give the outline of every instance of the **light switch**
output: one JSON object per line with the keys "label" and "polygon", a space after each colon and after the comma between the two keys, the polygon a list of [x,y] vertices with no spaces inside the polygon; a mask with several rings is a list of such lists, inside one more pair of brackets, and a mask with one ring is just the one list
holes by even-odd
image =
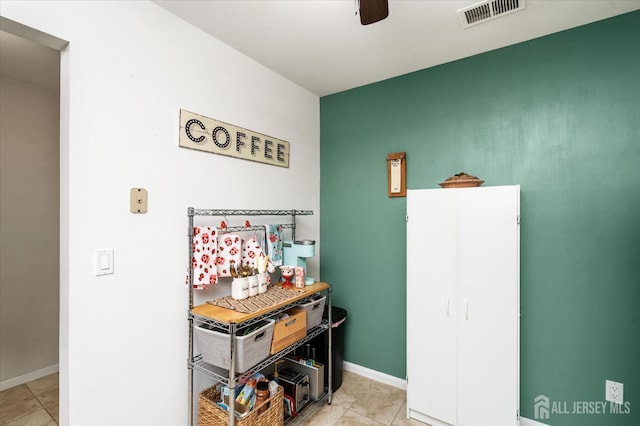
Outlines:
{"label": "light switch", "polygon": [[130,211],[133,213],[147,213],[147,190],[143,188],[131,188],[130,193]]}
{"label": "light switch", "polygon": [[100,270],[103,271],[108,270],[110,267],[109,255],[104,253],[101,253],[100,256]]}
{"label": "light switch", "polygon": [[96,264],[96,276],[100,276],[104,275],[113,274],[114,272],[113,258],[114,256],[114,251],[111,247],[110,249],[102,249],[96,250],[95,256]]}

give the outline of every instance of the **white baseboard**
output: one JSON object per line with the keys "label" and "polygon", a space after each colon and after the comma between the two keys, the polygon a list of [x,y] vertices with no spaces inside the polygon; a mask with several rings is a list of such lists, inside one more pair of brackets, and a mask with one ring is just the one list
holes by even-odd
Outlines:
{"label": "white baseboard", "polygon": [[537,421],[522,417],[520,419],[520,426],[551,426]]}
{"label": "white baseboard", "polygon": [[1,391],[23,384],[40,378],[57,372],[59,371],[59,363],[54,365],[50,366],[27,373],[23,375],[0,382],[0,391]]}
{"label": "white baseboard", "polygon": [[343,364],[343,370],[351,372],[369,378],[373,380],[393,386],[401,389],[406,391],[406,380],[401,379],[387,374],[351,363],[345,360]]}

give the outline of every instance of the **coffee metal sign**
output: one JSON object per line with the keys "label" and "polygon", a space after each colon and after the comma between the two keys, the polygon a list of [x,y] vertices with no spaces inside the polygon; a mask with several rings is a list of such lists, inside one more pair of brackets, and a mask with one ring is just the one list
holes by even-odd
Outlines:
{"label": "coffee metal sign", "polygon": [[259,162],[282,167],[289,167],[289,142],[200,115],[180,109],[180,125],[179,146],[192,149]]}

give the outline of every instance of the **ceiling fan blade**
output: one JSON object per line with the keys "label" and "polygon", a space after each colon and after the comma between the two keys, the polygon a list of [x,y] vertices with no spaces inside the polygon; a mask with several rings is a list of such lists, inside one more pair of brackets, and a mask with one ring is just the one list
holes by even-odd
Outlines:
{"label": "ceiling fan blade", "polygon": [[366,25],[374,23],[382,20],[388,17],[389,12],[388,5],[388,0],[360,0],[359,4],[361,25]]}

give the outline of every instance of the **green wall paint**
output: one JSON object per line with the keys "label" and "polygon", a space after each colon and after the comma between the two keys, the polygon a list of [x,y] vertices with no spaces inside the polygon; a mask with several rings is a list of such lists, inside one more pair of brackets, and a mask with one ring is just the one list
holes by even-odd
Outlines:
{"label": "green wall paint", "polygon": [[546,422],[555,426],[625,425],[640,423],[640,121],[640,11],[326,97],[321,98],[321,277],[333,285],[334,304],[347,309],[345,360],[404,379],[405,375],[405,198],[387,198],[386,154],[406,150],[408,188],[436,188],[438,183],[460,170],[482,177],[488,185],[521,184],[521,414],[533,419],[533,398],[543,393],[553,401],[566,401],[569,411],[574,401],[603,401],[605,378],[622,382],[632,413],[624,415],[576,415],[553,413]]}

